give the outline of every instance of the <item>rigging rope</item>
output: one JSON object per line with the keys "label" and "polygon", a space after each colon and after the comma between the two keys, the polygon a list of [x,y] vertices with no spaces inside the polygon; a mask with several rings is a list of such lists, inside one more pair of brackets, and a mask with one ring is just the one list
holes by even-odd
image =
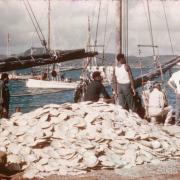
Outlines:
{"label": "rigging rope", "polygon": [[105,43],[106,39],[107,25],[107,21],[108,15],[109,5],[107,5],[106,14],[105,27],[104,37],[103,42],[103,59],[105,58],[105,54],[104,56],[105,50]]}
{"label": "rigging rope", "polygon": [[150,11],[149,2],[150,1],[146,0],[147,9],[147,13],[146,10],[146,9],[144,1],[142,1],[145,11],[146,18],[147,20],[148,28],[150,35],[151,42],[152,44],[153,56],[154,66],[157,67],[158,65],[157,59],[155,51],[155,47],[156,47],[154,44],[153,32],[152,27],[151,18]]}
{"label": "rigging rope", "polygon": [[42,46],[43,44],[46,48],[46,44],[44,43],[46,43],[45,38],[43,34],[40,26],[35,15],[33,10],[29,2],[29,0],[26,0],[28,3],[30,9],[35,21],[40,33],[41,33],[42,39],[43,37],[43,41],[42,44],[43,42]]}
{"label": "rigging rope", "polygon": [[101,9],[101,0],[100,0],[99,5],[98,16],[96,28],[95,40],[94,45],[94,52],[97,44],[97,42],[98,31],[99,25],[100,11]]}
{"label": "rigging rope", "polygon": [[128,0],[126,0],[124,4],[124,15],[125,19],[124,24],[124,32],[125,36],[124,43],[124,53],[126,57],[126,62],[128,65]]}
{"label": "rigging rope", "polygon": [[149,0],[147,0],[147,6],[148,12],[148,16],[150,31],[150,35],[152,46],[153,52],[154,57],[155,55],[155,51],[154,44],[153,33],[152,28],[151,17],[149,4]]}
{"label": "rigging rope", "polygon": [[35,29],[40,40],[40,42],[41,40],[42,42],[41,37],[35,24],[33,19],[27,6],[25,2],[25,0],[23,0],[25,7],[27,11],[32,22]]}
{"label": "rigging rope", "polygon": [[172,43],[170,31],[168,22],[166,13],[164,1],[160,1],[162,2],[163,10],[165,18],[167,29],[169,37],[171,47],[172,53],[173,57],[174,55],[174,49]]}
{"label": "rigging rope", "polygon": [[[35,16],[31,6],[28,0],[26,0],[27,1],[27,5],[25,1],[25,0],[24,0],[23,0],[25,7],[29,15],[35,29],[40,40],[42,44],[45,48],[47,50],[46,44],[47,46],[47,44],[44,36],[38,22]],[[29,10],[28,8],[29,6]]]}

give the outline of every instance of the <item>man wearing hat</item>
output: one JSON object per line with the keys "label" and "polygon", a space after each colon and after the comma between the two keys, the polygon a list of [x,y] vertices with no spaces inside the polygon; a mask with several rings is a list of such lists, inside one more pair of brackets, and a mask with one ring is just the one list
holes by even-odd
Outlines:
{"label": "man wearing hat", "polygon": [[0,118],[8,118],[9,108],[10,95],[8,86],[9,78],[7,73],[2,73],[0,83]]}
{"label": "man wearing hat", "polygon": [[101,74],[99,71],[95,71],[92,75],[93,81],[89,84],[85,93],[84,100],[87,101],[91,101],[95,102],[99,100],[101,93],[104,97],[104,98],[109,100],[110,99],[111,99],[104,86],[102,83],[102,79]]}
{"label": "man wearing hat", "polygon": [[153,86],[153,89],[151,93],[150,91],[149,98],[148,110],[151,121],[154,124],[156,124],[158,119],[160,119],[165,118],[164,125],[170,125],[169,122],[170,122],[172,118],[172,114],[173,110],[171,106],[167,106],[167,101],[165,95],[161,90],[161,84],[157,82],[155,82]]}

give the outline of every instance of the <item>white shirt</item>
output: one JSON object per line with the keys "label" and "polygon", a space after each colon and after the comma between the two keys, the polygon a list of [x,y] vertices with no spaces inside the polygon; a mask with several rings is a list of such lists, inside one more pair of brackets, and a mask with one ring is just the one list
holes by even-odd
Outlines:
{"label": "white shirt", "polygon": [[149,115],[152,116],[156,116],[162,112],[164,108],[165,102],[166,104],[165,98],[163,92],[160,91],[156,88],[154,88],[152,92],[149,95]]}
{"label": "white shirt", "polygon": [[122,66],[116,66],[115,69],[115,75],[118,83],[121,84],[129,84],[130,82],[129,74],[128,73],[126,69],[125,68],[125,64],[120,65]]}
{"label": "white shirt", "polygon": [[169,81],[173,81],[175,84],[177,88],[177,93],[180,94],[180,70],[172,74],[171,79],[170,77]]}

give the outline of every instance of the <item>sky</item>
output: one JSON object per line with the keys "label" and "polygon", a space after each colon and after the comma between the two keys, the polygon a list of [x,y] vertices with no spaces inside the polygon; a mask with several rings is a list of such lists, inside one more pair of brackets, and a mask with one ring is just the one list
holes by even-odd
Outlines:
{"label": "sky", "polygon": [[[91,34],[91,44],[94,44],[98,15],[98,11],[100,0],[51,0],[51,49],[60,49],[64,50],[69,49],[73,49],[86,48],[88,37],[88,16],[90,20]],[[20,53],[31,47],[41,47],[41,44],[24,4],[24,0],[0,0],[0,54],[7,54],[7,38],[9,33],[10,37],[9,48],[10,54]],[[128,1],[128,54],[138,56],[138,44],[147,45],[152,44],[149,29],[147,17],[147,0],[125,0]],[[110,53],[117,53],[117,35],[118,21],[117,0],[101,0],[101,5],[97,42],[100,45],[105,44],[105,52]],[[159,0],[149,0],[149,5],[152,27],[154,45],[157,45],[156,54],[170,55],[172,54],[172,50],[169,38],[167,26],[163,9],[163,3]],[[174,52],[176,54],[180,54],[180,15],[179,11],[180,7],[180,0],[168,0],[163,1],[165,9]],[[48,9],[48,0],[29,0],[30,3],[38,22],[46,39],[47,39]],[[141,48],[141,56],[152,55],[152,47],[147,48]],[[105,35],[106,15],[107,17],[107,22],[106,37]],[[102,48],[98,48],[98,51],[102,51]]]}

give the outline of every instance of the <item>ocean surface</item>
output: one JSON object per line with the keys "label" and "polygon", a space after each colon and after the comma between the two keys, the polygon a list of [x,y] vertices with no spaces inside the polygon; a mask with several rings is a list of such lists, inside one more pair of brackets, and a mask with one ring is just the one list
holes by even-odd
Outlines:
{"label": "ocean surface", "polygon": [[[11,96],[10,103],[10,114],[14,113],[16,107],[20,107],[23,113],[28,112],[37,108],[51,103],[60,104],[67,102],[73,102],[74,91],[72,90],[68,90],[64,91],[52,89],[39,89],[27,88],[25,85],[25,80],[10,80],[9,83],[9,87]],[[167,81],[170,77],[170,75],[168,71],[163,77],[165,83],[164,83],[168,96],[169,104],[173,106],[174,108],[175,104],[175,96],[174,94],[167,85]],[[78,80],[81,72],[80,70],[74,70],[72,71],[67,71],[65,74],[66,77],[72,78],[72,80]],[[132,69],[133,74],[134,78],[141,74],[140,73],[140,69]],[[107,89],[110,93],[112,92],[110,86],[108,86]],[[174,72],[178,70],[177,68],[174,68],[170,71]],[[142,73],[145,73],[149,71],[148,69],[144,69]],[[139,88],[138,92],[141,92],[141,88]]]}

